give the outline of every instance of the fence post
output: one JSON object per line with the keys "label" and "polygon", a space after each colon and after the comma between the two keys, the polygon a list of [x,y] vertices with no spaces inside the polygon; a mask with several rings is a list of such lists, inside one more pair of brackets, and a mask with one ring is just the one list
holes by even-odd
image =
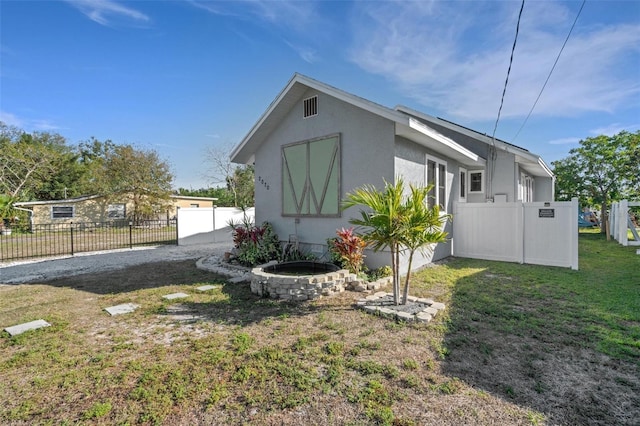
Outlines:
{"label": "fence post", "polygon": [[570,234],[571,242],[570,246],[571,254],[571,270],[579,270],[579,232],[578,221],[575,216],[576,212],[579,212],[580,207],[578,198],[574,196],[571,200],[571,213],[569,214],[570,220]]}
{"label": "fence post", "polygon": [[132,230],[133,222],[131,221],[129,221],[129,241],[130,249],[132,249]]}
{"label": "fence post", "polygon": [[176,245],[179,245],[179,232],[180,212],[180,208],[179,205],[176,209],[175,223],[176,233]]}
{"label": "fence post", "polygon": [[73,257],[74,253],[74,243],[73,226],[73,222],[70,222],[70,228],[71,246],[71,254]]}

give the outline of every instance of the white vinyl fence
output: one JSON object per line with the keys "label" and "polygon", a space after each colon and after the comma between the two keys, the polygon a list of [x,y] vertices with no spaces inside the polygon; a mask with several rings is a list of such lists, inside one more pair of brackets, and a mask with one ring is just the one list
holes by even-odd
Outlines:
{"label": "white vinyl fence", "polygon": [[[617,241],[624,246],[633,246],[640,245],[640,237],[636,228],[629,214],[629,207],[633,207],[640,206],[640,202],[630,202],[626,199],[621,201],[612,203],[610,217],[610,228],[612,237]],[[629,240],[628,234],[628,230],[632,231],[633,240]]]}
{"label": "white vinyl fence", "polygon": [[230,221],[237,222],[241,222],[246,214],[249,219],[253,222],[255,213],[255,208],[250,208],[243,212],[240,208],[226,207],[216,207],[214,208],[178,208],[177,213],[178,239],[178,245],[188,245],[209,243],[227,241],[231,241],[231,230],[228,225]]}
{"label": "white vinyl fence", "polygon": [[455,256],[482,259],[565,267],[578,270],[578,199],[569,202],[501,203],[454,203],[453,222],[453,251]]}

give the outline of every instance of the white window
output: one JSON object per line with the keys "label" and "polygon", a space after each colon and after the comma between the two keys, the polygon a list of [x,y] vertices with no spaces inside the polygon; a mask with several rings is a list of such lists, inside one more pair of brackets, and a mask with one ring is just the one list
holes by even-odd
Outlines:
{"label": "white window", "polygon": [[469,180],[468,193],[484,193],[484,170],[478,170],[476,171],[469,171]]}
{"label": "white window", "polygon": [[519,199],[524,202],[533,202],[534,182],[534,178],[521,172],[520,177],[519,188]]}
{"label": "white window", "polygon": [[54,219],[62,219],[73,218],[74,216],[74,207],[72,206],[52,206],[51,211],[51,218]]}
{"label": "white window", "polygon": [[462,202],[466,202],[467,190],[467,170],[464,168],[459,168],[459,201]]}
{"label": "white window", "polygon": [[314,96],[303,100],[303,117],[305,118],[314,116],[318,114],[318,96]]}
{"label": "white window", "polygon": [[427,202],[429,207],[433,207],[436,204],[440,206],[441,210],[446,211],[447,202],[446,197],[446,161],[431,156],[427,156],[426,159],[427,164],[426,173],[426,185],[433,185],[429,192],[429,196]]}
{"label": "white window", "polygon": [[109,204],[107,207],[107,215],[108,219],[124,219],[126,216],[126,208],[125,204],[119,203],[121,204]]}

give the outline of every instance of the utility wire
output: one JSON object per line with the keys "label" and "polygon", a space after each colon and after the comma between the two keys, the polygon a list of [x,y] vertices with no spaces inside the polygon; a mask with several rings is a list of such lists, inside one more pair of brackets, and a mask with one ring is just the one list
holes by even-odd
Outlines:
{"label": "utility wire", "polygon": [[519,129],[515,135],[512,139],[512,143],[516,139],[526,124],[538,102],[543,92],[546,87],[564,49],[567,43],[587,0],[583,0],[582,4],[578,12],[563,44],[549,73],[536,99],[527,116]]}
{"label": "utility wire", "polygon": [[500,105],[497,117],[492,136],[492,140],[494,139],[501,113],[503,105],[509,78],[510,73],[513,61],[514,54],[517,42],[518,37],[521,18],[523,11],[525,0],[523,0],[521,6],[518,17],[515,36],[512,48],[510,60],[506,78],[504,86]]}
{"label": "utility wire", "polygon": [[487,194],[490,198],[493,194],[492,184],[495,168],[495,162],[497,155],[495,145],[495,135],[503,106],[509,78],[518,37],[520,24],[525,2],[525,0],[522,0],[522,2],[518,17],[515,35],[510,58],[509,65],[502,94],[501,101],[491,139],[492,146],[491,144],[489,155],[491,162],[491,169],[487,171],[489,172]]}

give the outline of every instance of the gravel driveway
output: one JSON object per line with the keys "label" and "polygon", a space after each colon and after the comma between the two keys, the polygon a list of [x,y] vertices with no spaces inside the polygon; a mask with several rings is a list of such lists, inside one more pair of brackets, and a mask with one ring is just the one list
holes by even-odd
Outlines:
{"label": "gravel driveway", "polygon": [[172,246],[142,247],[105,252],[89,253],[82,253],[62,258],[44,259],[0,264],[0,284],[16,284],[47,280],[61,277],[119,269],[140,264],[167,261],[194,259],[215,255],[221,255],[231,249],[233,244],[229,232],[225,232],[215,239],[216,243],[201,244],[184,246]]}

